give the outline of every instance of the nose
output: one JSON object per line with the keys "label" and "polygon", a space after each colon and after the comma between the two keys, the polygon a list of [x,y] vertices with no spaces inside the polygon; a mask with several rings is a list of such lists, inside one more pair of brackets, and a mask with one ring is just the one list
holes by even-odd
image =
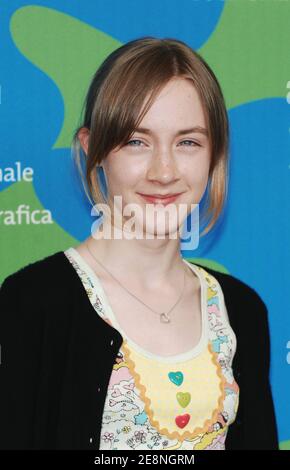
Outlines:
{"label": "nose", "polygon": [[170,152],[166,151],[160,152],[160,151],[154,153],[150,162],[150,166],[147,173],[147,178],[151,181],[156,181],[162,183],[169,183],[179,178],[178,174],[178,170],[174,159]]}

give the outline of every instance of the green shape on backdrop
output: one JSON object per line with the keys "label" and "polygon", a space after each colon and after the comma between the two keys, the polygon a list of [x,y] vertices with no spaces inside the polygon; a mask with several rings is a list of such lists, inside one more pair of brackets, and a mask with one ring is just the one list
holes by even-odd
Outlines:
{"label": "green shape on backdrop", "polygon": [[91,79],[96,70],[106,57],[117,48],[122,45],[119,41],[76,18],[53,9],[39,6],[26,6],[15,11],[11,19],[10,26],[11,34],[16,46],[25,57],[48,76],[56,85],[63,99],[64,111],[63,126],[53,148],[63,148],[70,147],[73,133],[78,125],[84,98]]}
{"label": "green shape on backdrop", "polygon": [[289,79],[289,53],[290,31],[289,25],[290,9],[290,1],[266,1],[262,2],[249,0],[241,1],[226,1],[218,24],[206,43],[198,50],[214,71],[222,87],[228,109],[249,102],[266,98],[281,97],[286,99],[287,90],[286,86]]}
{"label": "green shape on backdrop", "polygon": [[[1,242],[0,247],[0,257],[1,261],[0,268],[0,284],[3,282],[4,278],[27,264],[42,258],[57,251],[66,249],[70,246],[75,246],[77,241],[71,236],[55,222],[51,224],[29,224],[25,223],[12,225],[3,225],[3,213],[0,217]],[[41,211],[45,209],[41,204],[35,193],[34,188],[32,183],[22,181],[13,184],[1,192],[1,211],[16,211],[18,206],[24,204],[29,206],[31,211],[36,210]]]}
{"label": "green shape on backdrop", "polygon": [[280,450],[290,450],[290,440],[286,440],[288,441],[283,441],[279,443],[279,446]]}
{"label": "green shape on backdrop", "polygon": [[214,270],[219,271],[219,272],[229,274],[229,272],[225,266],[218,262],[210,259],[202,258],[190,258],[184,257],[186,260],[195,264],[195,263],[199,264],[205,268],[206,269],[207,267]]}

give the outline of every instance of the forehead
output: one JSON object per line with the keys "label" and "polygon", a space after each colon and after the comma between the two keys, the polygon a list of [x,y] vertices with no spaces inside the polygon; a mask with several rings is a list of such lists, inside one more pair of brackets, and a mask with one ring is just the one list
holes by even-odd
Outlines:
{"label": "forehead", "polygon": [[170,80],[161,90],[155,98],[151,106],[140,122],[140,127],[154,127],[154,129],[165,130],[176,130],[176,128],[195,126],[196,125],[205,126],[205,116],[201,100],[197,91],[193,84],[190,80],[181,78],[176,78]]}

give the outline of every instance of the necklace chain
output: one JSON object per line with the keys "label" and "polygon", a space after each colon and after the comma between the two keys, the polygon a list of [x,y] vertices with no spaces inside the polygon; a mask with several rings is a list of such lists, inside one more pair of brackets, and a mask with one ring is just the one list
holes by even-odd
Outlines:
{"label": "necklace chain", "polygon": [[170,323],[171,321],[169,315],[173,309],[174,309],[181,299],[185,288],[185,269],[184,272],[184,277],[183,288],[181,293],[178,299],[173,306],[167,313],[165,312],[159,313],[154,310],[131,292],[106,268],[95,256],[90,249],[87,241],[86,240],[85,245],[87,249],[91,255],[105,270],[110,276],[114,278],[117,283],[125,290],[138,301],[153,312],[154,313],[159,315],[160,317],[160,321],[163,323]]}

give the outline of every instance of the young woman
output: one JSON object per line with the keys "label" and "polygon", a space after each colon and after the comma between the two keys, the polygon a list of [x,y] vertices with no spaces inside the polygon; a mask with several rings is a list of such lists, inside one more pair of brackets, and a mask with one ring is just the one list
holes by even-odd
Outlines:
{"label": "young woman", "polygon": [[[75,132],[73,146],[87,195],[93,204],[102,203],[103,221],[84,242],[30,264],[6,278],[0,291],[0,339],[1,343],[0,392],[0,448],[65,449],[197,450],[218,449],[278,449],[277,431],[269,377],[270,345],[266,305],[254,289],[232,276],[187,261],[180,254],[180,228],[192,209],[207,192],[206,216],[208,224],[202,236],[211,229],[221,215],[227,192],[228,138],[228,119],[222,92],[213,72],[200,55],[180,40],[144,37],[125,44],[107,57],[92,79],[86,98],[83,122]],[[146,209],[154,208],[159,216],[165,213],[170,202],[172,208],[186,207],[185,215],[179,218],[174,210],[165,221]],[[97,173],[102,170],[107,189],[103,191]],[[134,227],[131,219],[130,204],[135,206]]]}

